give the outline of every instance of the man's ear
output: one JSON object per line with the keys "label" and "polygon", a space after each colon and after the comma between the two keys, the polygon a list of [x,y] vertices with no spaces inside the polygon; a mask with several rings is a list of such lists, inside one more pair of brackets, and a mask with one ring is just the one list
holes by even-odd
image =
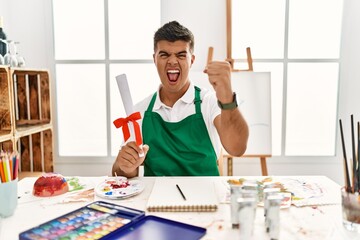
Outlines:
{"label": "man's ear", "polygon": [[195,55],[192,55],[191,58],[191,65],[194,63],[195,59]]}
{"label": "man's ear", "polygon": [[153,55],[153,61],[155,64],[155,52]]}

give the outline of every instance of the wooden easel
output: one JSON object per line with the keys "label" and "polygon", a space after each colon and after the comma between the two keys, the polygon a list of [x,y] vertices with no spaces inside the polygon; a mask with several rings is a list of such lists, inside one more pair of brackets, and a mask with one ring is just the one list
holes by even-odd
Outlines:
{"label": "wooden easel", "polygon": [[[259,157],[260,159],[261,168],[262,176],[268,176],[268,172],[267,168],[266,159],[267,157],[271,157],[271,155],[243,155],[242,158],[248,157],[249,158],[255,158]],[[227,159],[227,174],[228,176],[232,176],[233,174],[233,159],[234,157],[230,155],[226,154],[222,156]]]}
{"label": "wooden easel", "polygon": [[[234,68],[234,60],[232,57],[232,13],[231,4],[232,0],[227,0],[226,2],[227,20],[226,18],[227,24],[227,57],[226,61],[227,61],[231,64],[232,70],[233,72],[246,71],[253,71],[253,61],[252,59],[250,47],[246,47],[247,57],[248,69],[242,69],[242,70]],[[266,159],[267,157],[271,157],[271,155],[244,155],[241,157],[255,158],[260,158],[261,170],[263,176],[267,176],[268,174]],[[227,175],[232,177],[233,173],[233,159],[234,157],[228,154],[224,154],[223,157],[227,158]],[[209,52],[210,54],[210,50],[209,48]]]}
{"label": "wooden easel", "polygon": [[227,57],[226,61],[227,61],[231,64],[233,73],[234,72],[245,71],[253,71],[253,64],[250,47],[246,47],[247,57],[248,69],[241,70],[235,69],[234,68],[234,60],[232,57],[232,16],[231,1],[233,0],[227,0],[226,3],[226,13],[227,19],[226,17],[227,27]]}
{"label": "wooden easel", "polygon": [[[232,18],[231,1],[233,0],[227,0],[226,4],[227,18],[227,55],[226,62],[227,60],[230,64],[233,72],[248,71],[253,71],[253,61],[252,59],[250,47],[246,47],[247,57],[248,69],[235,69],[234,66],[234,60],[232,57]],[[268,174],[266,159],[267,157],[271,157],[271,155],[261,155],[263,154],[255,155],[246,155],[246,154],[241,157],[254,158],[260,158],[261,170],[263,176],[267,176]],[[224,154],[221,153],[223,156],[219,158],[221,159],[225,157],[227,160],[227,175],[232,177],[233,173],[233,160],[234,156],[227,154],[228,153]],[[209,47],[208,56],[207,62],[208,62],[212,61],[213,55],[213,47]]]}

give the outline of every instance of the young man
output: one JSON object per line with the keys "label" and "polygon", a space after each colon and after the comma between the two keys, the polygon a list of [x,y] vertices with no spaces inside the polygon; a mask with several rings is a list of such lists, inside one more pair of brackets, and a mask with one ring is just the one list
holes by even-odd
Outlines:
{"label": "young man", "polygon": [[[211,61],[204,70],[215,92],[196,87],[190,82],[189,71],[195,59],[194,53],[194,36],[187,28],[174,21],[163,25],[154,35],[154,52],[153,57],[161,82],[158,91],[135,106],[135,110],[141,112],[142,118],[143,149],[137,146],[135,142],[129,142],[121,148],[112,169],[113,174],[129,177],[138,176],[138,167],[144,163],[144,176],[214,176],[219,175],[217,164],[217,156],[216,152],[220,150],[221,144],[230,155],[240,156],[245,152],[248,138],[248,126],[237,107],[236,96],[231,87],[231,65],[225,61]],[[138,156],[144,153],[143,157]]]}

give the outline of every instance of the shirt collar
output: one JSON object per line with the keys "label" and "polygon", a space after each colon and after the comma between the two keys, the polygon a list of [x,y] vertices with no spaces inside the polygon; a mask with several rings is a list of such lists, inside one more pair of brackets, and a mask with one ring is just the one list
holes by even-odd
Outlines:
{"label": "shirt collar", "polygon": [[[185,93],[178,101],[181,101],[188,104],[194,102],[195,91],[194,86],[192,82],[190,82],[190,85],[188,89]],[[154,105],[153,110],[157,110],[161,108],[161,107],[168,108],[170,108],[163,103],[162,103],[160,99],[160,95],[159,90],[160,92],[161,85],[158,87],[156,99]]]}

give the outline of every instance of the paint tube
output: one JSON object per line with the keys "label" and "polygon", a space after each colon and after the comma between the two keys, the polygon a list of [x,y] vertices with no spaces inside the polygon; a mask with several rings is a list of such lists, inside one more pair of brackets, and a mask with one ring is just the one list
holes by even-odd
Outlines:
{"label": "paint tube", "polygon": [[230,191],[231,195],[230,199],[231,209],[231,218],[232,228],[239,228],[238,213],[238,207],[237,200],[241,195],[242,186],[240,185],[236,185],[230,184]]}
{"label": "paint tube", "polygon": [[268,198],[271,194],[272,195],[276,194],[280,192],[280,188],[265,188],[263,191],[264,210],[264,215],[266,218],[267,211],[269,207],[269,203]]}
{"label": "paint tube", "polygon": [[242,197],[237,199],[238,209],[239,228],[239,232],[240,238],[238,239],[247,240],[252,238],[253,228],[255,218],[256,210],[257,203],[255,198],[251,197],[245,198]]}
{"label": "paint tube", "polygon": [[276,195],[271,195],[268,197],[269,205],[266,218],[268,220],[266,221],[268,224],[267,229],[266,229],[269,234],[271,240],[274,240],[279,239],[280,227],[280,208],[281,202],[283,198],[282,194],[274,194]]}

